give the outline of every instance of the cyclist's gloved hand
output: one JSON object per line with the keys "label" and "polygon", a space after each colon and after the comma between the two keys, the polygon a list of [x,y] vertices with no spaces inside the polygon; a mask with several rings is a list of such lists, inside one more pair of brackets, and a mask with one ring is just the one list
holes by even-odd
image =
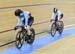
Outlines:
{"label": "cyclist's gloved hand", "polygon": [[16,26],[15,25],[14,30],[17,30],[18,26]]}
{"label": "cyclist's gloved hand", "polygon": [[52,22],[54,20],[52,19],[49,21]]}

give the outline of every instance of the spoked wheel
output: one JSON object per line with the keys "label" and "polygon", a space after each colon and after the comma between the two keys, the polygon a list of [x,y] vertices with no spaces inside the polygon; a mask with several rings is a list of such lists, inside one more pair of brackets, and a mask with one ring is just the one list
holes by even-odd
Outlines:
{"label": "spoked wheel", "polygon": [[27,41],[25,41],[29,44],[32,44],[34,42],[35,38],[35,32],[33,28],[31,28],[31,35],[27,35],[26,37]]}
{"label": "spoked wheel", "polygon": [[54,22],[51,27],[51,34],[53,38],[56,33],[56,27]]}
{"label": "spoked wheel", "polygon": [[21,48],[24,42],[23,36],[24,37],[22,32],[21,31],[17,33],[16,38],[16,46],[19,50]]}
{"label": "spoked wheel", "polygon": [[59,31],[58,29],[59,34],[62,34],[64,27],[64,23],[61,21],[59,21],[60,25],[59,26]]}

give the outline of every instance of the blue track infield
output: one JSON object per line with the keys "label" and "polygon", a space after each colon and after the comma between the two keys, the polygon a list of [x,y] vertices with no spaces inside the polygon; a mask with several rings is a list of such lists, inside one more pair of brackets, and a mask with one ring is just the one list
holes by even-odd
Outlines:
{"label": "blue track infield", "polygon": [[0,52],[0,54],[31,54],[31,52],[35,52],[34,51],[43,47],[54,42],[55,41],[68,36],[72,34],[75,34],[75,29],[73,28],[65,30],[64,30],[62,35],[59,35],[58,33],[54,36],[56,37],[53,37],[49,34],[42,37],[36,38],[33,44],[34,45],[24,44],[23,46],[19,51],[15,46],[6,50],[2,52]]}

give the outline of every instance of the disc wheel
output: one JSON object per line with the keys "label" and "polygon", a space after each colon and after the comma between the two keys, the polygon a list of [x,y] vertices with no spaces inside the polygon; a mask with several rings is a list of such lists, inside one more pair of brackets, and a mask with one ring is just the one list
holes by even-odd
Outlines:
{"label": "disc wheel", "polygon": [[27,41],[26,41],[28,44],[32,44],[34,42],[35,38],[35,32],[33,28],[29,30],[31,30],[31,35],[27,35],[26,37]]}
{"label": "disc wheel", "polygon": [[59,34],[62,34],[64,28],[64,24],[61,20],[60,23],[59,28],[58,32],[59,30]]}

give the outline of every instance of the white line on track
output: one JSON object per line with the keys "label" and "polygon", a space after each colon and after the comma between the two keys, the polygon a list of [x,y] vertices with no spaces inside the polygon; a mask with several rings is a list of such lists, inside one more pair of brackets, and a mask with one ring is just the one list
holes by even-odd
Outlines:
{"label": "white line on track", "polygon": [[75,27],[75,24],[70,24],[72,25],[68,25],[64,26],[65,29],[63,30],[75,29],[74,25]]}
{"label": "white line on track", "polygon": [[65,28],[70,27],[74,27],[75,25],[75,24],[72,24],[64,26]]}

